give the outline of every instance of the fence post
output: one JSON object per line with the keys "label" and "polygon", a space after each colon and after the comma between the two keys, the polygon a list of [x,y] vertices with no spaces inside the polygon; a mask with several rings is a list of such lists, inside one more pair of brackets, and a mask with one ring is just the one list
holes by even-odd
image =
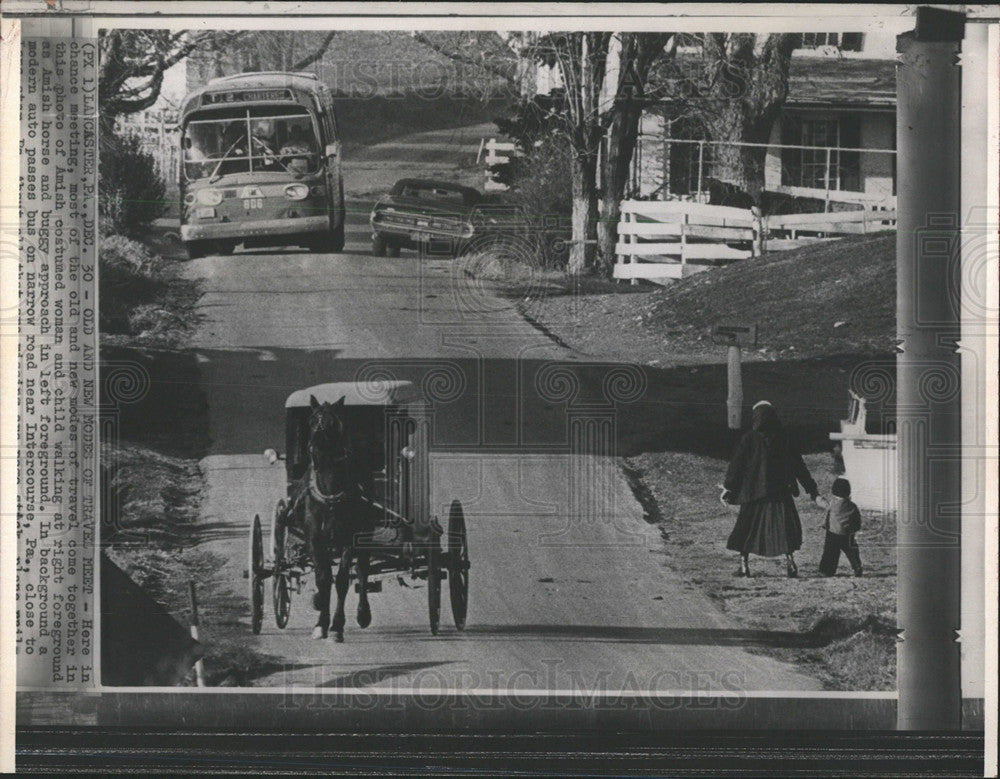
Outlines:
{"label": "fence post", "polygon": [[[630,231],[627,237],[627,243],[631,246],[637,242],[637,237]],[[627,222],[631,224],[635,223],[635,215],[633,212],[629,211],[627,215]],[[635,286],[639,284],[639,280],[634,276],[630,280],[630,286]],[[636,263],[635,255],[629,255],[629,265]]]}
{"label": "fence post", "polygon": [[671,192],[671,168],[672,144],[670,137],[672,133],[672,120],[668,122],[668,137],[664,139],[663,146],[663,154],[662,159],[664,187],[662,191],[667,195],[666,200]]}
{"label": "fence post", "polygon": [[830,202],[830,174],[831,152],[831,148],[827,146],[825,156],[825,172],[824,176],[825,194],[825,202],[824,213],[829,212]]}
{"label": "fence post", "polygon": [[696,198],[699,203],[702,191],[703,169],[703,163],[704,139],[699,144],[698,170],[697,191]]}
{"label": "fence post", "polygon": [[686,238],[688,230],[689,213],[685,212],[681,224],[681,244],[680,248],[681,270],[681,278],[684,278],[686,269]]}

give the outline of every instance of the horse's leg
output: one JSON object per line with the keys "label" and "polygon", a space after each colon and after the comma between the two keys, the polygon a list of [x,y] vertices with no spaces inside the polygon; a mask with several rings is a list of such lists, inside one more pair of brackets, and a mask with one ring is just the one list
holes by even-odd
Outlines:
{"label": "horse's leg", "polygon": [[346,622],[345,611],[345,603],[350,584],[350,575],[353,553],[353,549],[347,545],[343,551],[336,579],[337,604],[331,627],[335,632],[337,642],[344,642],[344,627]]}
{"label": "horse's leg", "polygon": [[369,626],[371,622],[371,612],[368,600],[367,589],[368,570],[370,559],[370,552],[366,549],[358,552],[358,559],[357,563],[358,571],[359,588],[360,592],[357,613],[357,623],[361,628],[365,628]]}
{"label": "horse's leg", "polygon": [[306,530],[311,542],[315,581],[317,590],[313,604],[318,613],[317,623],[312,634],[313,639],[326,638],[328,633],[330,598],[333,581],[329,545],[329,540],[322,531],[322,527],[315,513],[306,509]]}

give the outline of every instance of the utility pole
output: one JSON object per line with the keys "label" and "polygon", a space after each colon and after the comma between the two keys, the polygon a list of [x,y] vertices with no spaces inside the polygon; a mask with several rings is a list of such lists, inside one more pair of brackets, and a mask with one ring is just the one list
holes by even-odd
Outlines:
{"label": "utility pole", "polygon": [[897,644],[898,676],[897,727],[902,730],[956,730],[961,728],[960,646],[957,639],[961,623],[961,494],[961,365],[956,343],[961,334],[955,263],[961,262],[960,240],[961,98],[961,68],[958,64],[964,30],[964,14],[923,6],[917,10],[916,29],[897,37],[897,129],[899,166],[897,249],[897,420],[899,457],[897,619],[901,635]]}

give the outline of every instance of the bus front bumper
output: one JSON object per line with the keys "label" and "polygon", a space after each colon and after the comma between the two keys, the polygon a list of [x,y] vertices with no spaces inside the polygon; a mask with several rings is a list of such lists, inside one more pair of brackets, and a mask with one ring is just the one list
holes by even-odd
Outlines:
{"label": "bus front bumper", "polygon": [[242,222],[234,222],[203,224],[188,224],[180,226],[181,239],[186,242],[200,240],[231,239],[241,239],[279,235],[296,235],[306,233],[320,233],[329,231],[329,221],[326,215],[290,219],[288,218]]}

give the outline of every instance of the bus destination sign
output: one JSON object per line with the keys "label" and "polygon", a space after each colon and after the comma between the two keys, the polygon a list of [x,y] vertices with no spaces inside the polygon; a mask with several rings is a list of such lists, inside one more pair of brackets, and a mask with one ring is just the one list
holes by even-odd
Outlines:
{"label": "bus destination sign", "polygon": [[222,104],[248,102],[279,101],[295,100],[292,93],[289,89],[253,89],[249,90],[235,90],[204,93],[202,104]]}

